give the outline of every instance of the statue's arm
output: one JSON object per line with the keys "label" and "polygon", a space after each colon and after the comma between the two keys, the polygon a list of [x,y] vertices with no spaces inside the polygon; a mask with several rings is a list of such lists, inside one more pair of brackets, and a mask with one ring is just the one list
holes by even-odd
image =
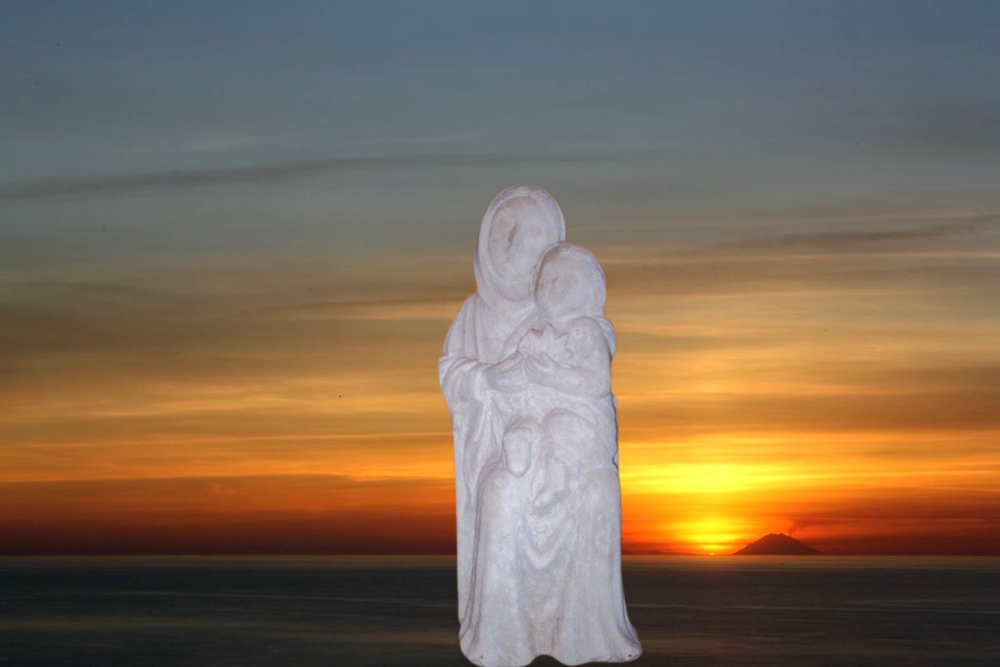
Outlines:
{"label": "statue's arm", "polygon": [[475,294],[463,305],[451,326],[445,340],[444,347],[439,362],[439,378],[442,390],[451,409],[456,402],[472,400],[483,395],[486,389],[486,370],[490,364],[480,362],[473,356],[469,356],[469,349],[475,345]]}
{"label": "statue's arm", "polygon": [[483,401],[491,391],[513,392],[522,389],[528,382],[523,355],[516,351],[494,364],[468,356],[468,350],[474,347],[475,326],[474,315],[475,303],[472,297],[468,300],[453,323],[446,338],[443,352],[439,362],[439,377],[442,389],[450,408],[454,412],[454,405],[462,401]]}
{"label": "statue's arm", "polygon": [[516,351],[508,357],[495,364],[479,362],[474,359],[459,357],[448,357],[444,354],[439,362],[439,373],[444,394],[450,406],[452,401],[483,400],[490,391],[512,392],[524,387],[528,381],[525,369],[525,357]]}
{"label": "statue's arm", "polygon": [[483,395],[488,388],[486,373],[489,364],[477,362],[475,359],[442,355],[439,364],[439,374],[443,392],[450,406],[455,402],[473,400]]}

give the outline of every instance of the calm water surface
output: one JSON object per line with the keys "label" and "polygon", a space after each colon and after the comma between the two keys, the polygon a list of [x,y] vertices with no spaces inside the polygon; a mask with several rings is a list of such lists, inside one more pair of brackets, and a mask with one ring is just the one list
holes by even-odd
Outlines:
{"label": "calm water surface", "polygon": [[[252,558],[90,558],[0,559],[0,665],[305,665],[468,665],[458,649],[454,560],[445,558],[256,557]],[[625,559],[626,597],[645,652],[636,665],[1000,665],[1000,559],[950,558],[717,557],[713,558],[662,557]],[[552,659],[541,658],[534,665],[557,665]]]}

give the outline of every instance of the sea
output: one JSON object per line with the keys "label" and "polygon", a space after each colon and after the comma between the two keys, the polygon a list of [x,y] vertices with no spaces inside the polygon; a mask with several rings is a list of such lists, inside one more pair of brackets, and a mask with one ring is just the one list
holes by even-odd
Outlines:
{"label": "sea", "polygon": [[[468,666],[459,649],[454,558],[438,557],[267,557],[80,557],[0,559],[0,665],[35,666],[87,665],[212,666]],[[1000,665],[1000,558],[862,557],[661,557],[626,557],[623,570],[629,613],[645,652],[635,665],[900,666]],[[552,658],[541,657],[533,665],[558,665]]]}

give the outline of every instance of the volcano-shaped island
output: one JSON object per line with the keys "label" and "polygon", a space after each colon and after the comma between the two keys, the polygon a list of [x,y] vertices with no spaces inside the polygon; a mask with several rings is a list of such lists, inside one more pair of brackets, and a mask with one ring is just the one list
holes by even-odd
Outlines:
{"label": "volcano-shaped island", "polygon": [[737,551],[734,555],[823,555],[821,552],[783,533],[777,534],[771,533]]}

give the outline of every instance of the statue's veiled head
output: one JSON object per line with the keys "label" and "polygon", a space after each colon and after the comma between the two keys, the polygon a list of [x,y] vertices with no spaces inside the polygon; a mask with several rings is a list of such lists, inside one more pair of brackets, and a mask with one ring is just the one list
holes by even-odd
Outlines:
{"label": "statue's veiled head", "polygon": [[487,298],[492,292],[511,302],[523,301],[531,296],[534,270],[544,250],[565,238],[565,228],[562,213],[554,199],[544,191],[533,186],[515,186],[502,192],[492,203],[483,219],[476,256],[476,272],[480,290]]}

